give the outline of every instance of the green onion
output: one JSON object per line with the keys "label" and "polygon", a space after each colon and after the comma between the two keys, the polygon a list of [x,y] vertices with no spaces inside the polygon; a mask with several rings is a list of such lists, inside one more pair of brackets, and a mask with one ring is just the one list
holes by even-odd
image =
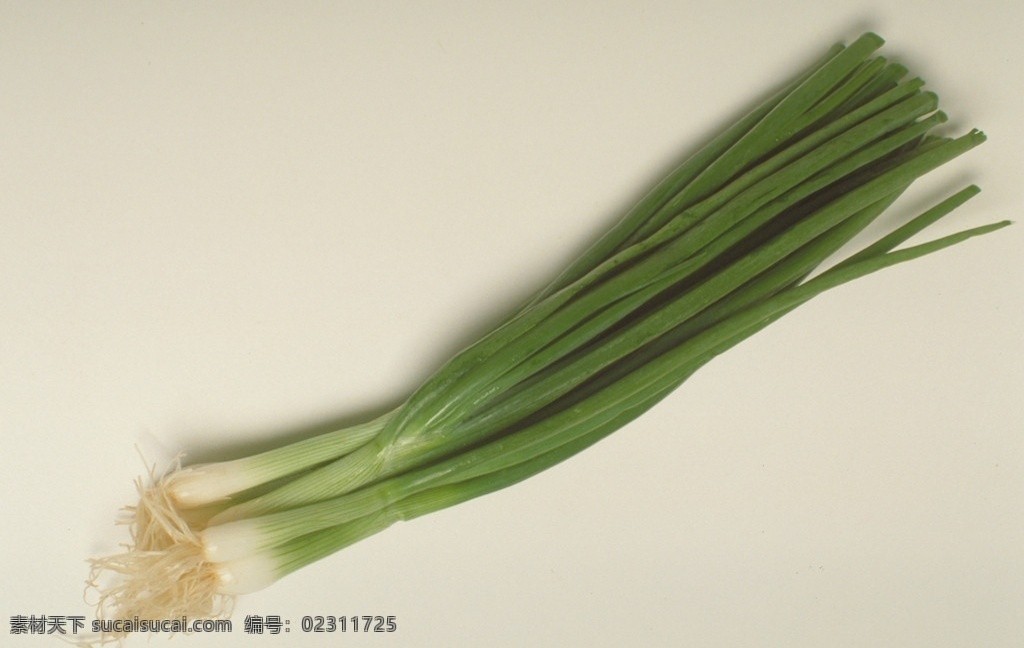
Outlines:
{"label": "green onion", "polygon": [[[923,256],[1008,225],[1001,221],[902,249],[901,245],[978,193],[969,186],[841,261],[825,266],[922,176],[984,142],[979,130],[952,139],[931,134],[947,118],[919,78],[906,79],[907,69],[874,55],[883,40],[867,33],[847,47],[836,45],[825,58],[716,138],[661,182],[580,258],[489,333],[443,365],[397,409],[373,421],[235,461],[176,468],[142,486],[132,525],[133,544],[122,554],[95,561],[92,581],[102,588],[102,614],[165,618],[222,614],[231,596],[263,588],[285,575],[392,525],[510,486],[577,454],[646,412],[707,362],[825,291],[890,266]],[[112,583],[98,583],[104,570],[121,575]]]}

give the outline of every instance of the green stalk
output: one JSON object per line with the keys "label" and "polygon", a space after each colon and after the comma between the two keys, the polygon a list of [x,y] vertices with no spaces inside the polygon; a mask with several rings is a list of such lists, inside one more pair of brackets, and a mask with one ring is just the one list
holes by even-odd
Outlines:
{"label": "green stalk", "polygon": [[[580,329],[577,323],[591,317],[596,306],[584,300],[579,309],[545,314],[529,334],[511,340],[498,336],[503,343],[447,378],[424,393],[419,391],[384,433],[355,452],[222,514],[214,520],[226,520],[263,514],[330,497],[450,454],[495,432],[491,427],[460,428],[458,422],[488,400],[576,349],[641,306],[650,296],[650,289],[612,307]],[[759,245],[676,300],[603,340],[594,350],[548,376],[544,384],[518,394],[513,415],[523,419],[599,371],[650,342],[737,288],[750,277],[766,270],[789,253],[856,212],[985,139],[976,132],[955,140],[922,149],[901,163],[845,193],[817,213],[800,220],[770,245]],[[807,155],[761,182],[772,182],[777,188],[761,189],[755,183],[708,217],[707,223],[723,217],[727,226],[746,218],[751,207],[766,210],[737,231],[745,235],[769,221],[782,208],[807,197],[812,191],[838,181],[909,140],[917,138],[943,115],[906,127],[850,155],[872,139],[934,108],[934,96],[927,93],[901,102],[875,115],[876,127],[869,124],[851,128],[836,139],[822,144],[823,150]],[[725,237],[709,244],[706,235],[693,244],[709,262],[739,241]],[[827,168],[804,181],[802,190],[778,195],[822,165]],[[684,263],[675,269],[684,279],[695,270]],[[598,289],[592,301],[599,306],[610,300]],[[651,274],[641,262],[631,268],[634,274]],[[522,364],[534,349],[543,349],[538,359]],[[685,257],[666,245],[672,258]],[[550,341],[560,335],[562,344],[550,346]],[[644,285],[648,281],[628,279],[632,285]],[[438,404],[433,408],[423,404],[424,398]],[[612,286],[607,292],[618,295],[622,290]],[[737,205],[739,212],[730,214],[729,205]],[[658,292],[666,286],[654,284]]]}

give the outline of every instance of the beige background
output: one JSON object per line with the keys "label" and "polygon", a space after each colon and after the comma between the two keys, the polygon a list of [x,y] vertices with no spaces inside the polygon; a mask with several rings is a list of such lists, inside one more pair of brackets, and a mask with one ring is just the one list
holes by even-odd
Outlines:
{"label": "beige background", "polygon": [[[903,217],[969,181],[986,191],[934,233],[1019,216],[1024,206],[1020,2],[1002,1],[849,3],[809,0],[768,3],[712,2],[361,3],[3,2],[0,9],[0,477],[3,488],[1,632],[12,614],[89,614],[80,597],[86,557],[114,550],[124,531],[110,525],[142,467],[136,448],[156,462],[184,450],[201,459],[397,403],[444,358],[554,273],[681,155],[830,45],[872,28],[890,40],[886,52],[926,78],[952,116],[951,133],[981,126],[991,142],[917,185],[893,213]],[[1022,225],[1012,229],[836,290],[720,358],[649,415],[583,455],[523,485],[391,530],[238,602],[234,634],[190,637],[180,646],[335,646],[343,638],[298,633],[303,614],[395,614],[400,630],[392,636],[345,636],[345,646],[1018,646],[1024,631],[1024,474]],[[293,622],[289,638],[244,636],[245,614],[277,614]],[[8,637],[11,644],[43,646],[41,637]]]}

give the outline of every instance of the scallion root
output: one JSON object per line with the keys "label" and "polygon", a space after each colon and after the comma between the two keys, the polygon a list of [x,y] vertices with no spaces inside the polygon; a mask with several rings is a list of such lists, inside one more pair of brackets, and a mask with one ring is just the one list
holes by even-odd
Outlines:
{"label": "scallion root", "polygon": [[[210,619],[230,616],[235,598],[220,591],[223,575],[216,564],[206,559],[203,546],[192,523],[175,505],[169,493],[168,484],[173,482],[173,473],[181,467],[177,465],[158,479],[151,469],[149,483],[145,484],[141,478],[135,481],[139,496],[138,505],[126,507],[127,518],[122,522],[129,526],[131,540],[120,553],[92,560],[88,589],[99,594],[95,602],[98,619]],[[102,637],[100,644],[121,638],[115,634]]]}

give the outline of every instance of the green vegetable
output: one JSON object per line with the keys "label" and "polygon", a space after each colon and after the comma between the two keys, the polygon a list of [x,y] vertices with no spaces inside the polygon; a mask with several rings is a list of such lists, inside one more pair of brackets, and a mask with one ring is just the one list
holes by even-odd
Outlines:
{"label": "green vegetable", "polygon": [[871,223],[918,178],[985,141],[978,130],[953,139],[930,134],[945,118],[935,96],[901,66],[874,55],[883,40],[867,33],[847,47],[837,46],[818,64],[714,140],[660,183],[592,248],[494,330],[444,364],[396,410],[374,421],[250,457],[218,464],[179,467],[143,488],[132,529],[134,545],[125,553],[94,562],[97,574],[108,569],[126,576],[106,589],[101,606],[122,616],[147,618],[210,617],[229,596],[259,589],[293,571],[402,520],[408,520],[514,484],[571,457],[646,412],[708,361],[826,290],[884,268],[928,254],[1007,225],[1004,221],[905,248],[897,247],[977,193],[977,187],[966,188],[857,253],[825,269],[821,266]]}

